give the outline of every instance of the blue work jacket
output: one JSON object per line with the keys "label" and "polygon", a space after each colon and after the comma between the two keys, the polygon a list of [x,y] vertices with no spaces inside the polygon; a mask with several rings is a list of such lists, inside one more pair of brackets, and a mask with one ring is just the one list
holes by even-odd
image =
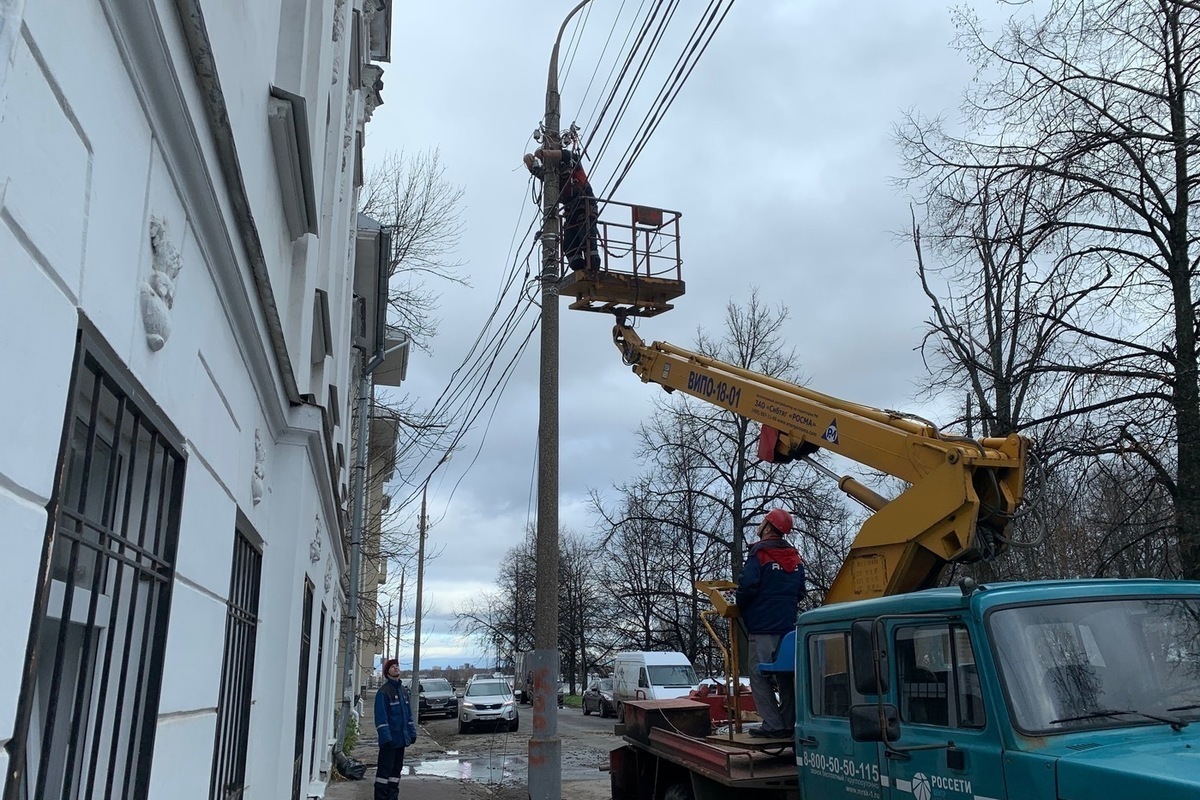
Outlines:
{"label": "blue work jacket", "polygon": [[805,594],[805,573],[802,560],[795,548],[782,539],[765,539],[754,544],[751,548],[738,583],[736,598],[740,616],[749,634],[785,634],[795,628],[799,601]]}
{"label": "blue work jacket", "polygon": [[380,687],[376,694],[374,711],[375,721],[380,746],[406,747],[414,742],[417,738],[414,720],[407,700],[398,680],[388,678]]}

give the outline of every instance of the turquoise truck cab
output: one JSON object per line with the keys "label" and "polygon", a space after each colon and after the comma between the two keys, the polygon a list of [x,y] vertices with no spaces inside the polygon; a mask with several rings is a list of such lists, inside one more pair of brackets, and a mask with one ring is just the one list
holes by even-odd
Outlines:
{"label": "turquoise truck cab", "polygon": [[891,800],[1055,800],[1200,798],[1200,583],[1139,580],[1098,580],[1019,583],[942,589],[827,606],[800,615],[793,645],[797,712],[795,750],[800,800],[855,797]]}

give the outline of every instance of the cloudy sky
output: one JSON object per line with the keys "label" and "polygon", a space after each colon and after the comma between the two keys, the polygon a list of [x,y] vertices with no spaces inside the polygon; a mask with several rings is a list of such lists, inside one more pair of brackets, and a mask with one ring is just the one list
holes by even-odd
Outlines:
{"label": "cloudy sky", "polygon": [[[756,287],[762,298],[791,312],[783,337],[796,349],[813,388],[861,403],[940,416],[914,401],[915,381],[924,372],[917,347],[929,308],[915,277],[912,249],[898,234],[909,222],[909,199],[890,183],[901,171],[892,131],[906,108],[953,118],[972,69],[954,48],[949,5],[923,0],[849,4],[840,0],[742,0],[735,5],[613,199],[680,211],[686,292],[671,313],[640,321],[640,336],[691,347],[698,327],[718,334],[727,302],[745,302]],[[441,330],[430,355],[412,354],[405,390],[432,401],[447,385],[493,308],[514,258],[512,247],[536,213],[521,155],[537,146],[530,137],[543,115],[548,60],[556,31],[575,1],[395,0],[391,66],[386,66],[384,100],[367,129],[367,166],[391,151],[439,149],[450,180],[464,188],[462,259],[472,287],[441,289]],[[490,662],[494,655],[450,633],[454,614],[468,599],[494,587],[495,564],[535,518],[538,355],[536,334],[485,430],[486,416],[429,483],[431,548],[442,553],[427,564],[422,665]],[[604,490],[638,471],[633,430],[647,416],[656,390],[631,376],[611,342],[612,317],[571,311],[561,302],[561,523],[578,531],[591,530],[584,503],[589,489]],[[587,136],[614,59],[639,7],[643,15],[655,0],[594,0],[582,31],[568,27],[560,66],[563,125],[576,121]],[[608,155],[591,173],[598,193],[605,197],[612,171],[707,4],[683,1]],[[980,14],[998,18],[1005,12],[990,0],[974,0]]]}

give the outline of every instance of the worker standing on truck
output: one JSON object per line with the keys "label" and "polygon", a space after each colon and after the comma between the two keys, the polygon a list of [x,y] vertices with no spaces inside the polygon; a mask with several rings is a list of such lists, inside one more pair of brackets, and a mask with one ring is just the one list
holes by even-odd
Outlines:
{"label": "worker standing on truck", "polygon": [[547,166],[557,164],[559,175],[559,202],[563,208],[564,222],[562,234],[562,248],[571,270],[598,269],[600,261],[598,249],[597,232],[598,209],[596,197],[585,172],[579,154],[569,149],[558,150],[538,148],[533,154],[524,154],[524,163],[531,174],[540,180]]}
{"label": "worker standing on truck", "polygon": [[760,540],[751,547],[738,583],[736,599],[740,617],[748,635],[751,691],[763,725],[748,732],[752,736],[767,738],[793,737],[795,718],[795,687],[787,680],[778,681],[778,702],[775,695],[776,682],[772,674],[760,672],[759,664],[774,662],[782,636],[795,628],[800,599],[805,595],[805,573],[801,555],[783,537],[794,529],[792,516],[784,509],[772,509],[757,529]]}

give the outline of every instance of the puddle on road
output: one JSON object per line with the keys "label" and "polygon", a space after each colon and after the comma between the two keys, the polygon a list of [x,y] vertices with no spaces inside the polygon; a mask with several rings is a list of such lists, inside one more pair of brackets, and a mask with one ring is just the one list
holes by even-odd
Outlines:
{"label": "puddle on road", "polygon": [[[483,755],[478,757],[429,759],[405,765],[405,775],[469,780],[487,784],[491,783],[522,782],[528,779],[528,759],[525,755],[489,756]],[[565,780],[592,780],[601,775],[597,764],[571,763],[564,758],[561,777]],[[453,757],[458,754],[452,751],[446,754]]]}
{"label": "puddle on road", "polygon": [[453,758],[426,760],[405,766],[405,774],[409,775],[464,779],[487,783],[500,782],[511,780],[518,774],[524,775],[527,764],[527,757],[511,755],[501,757]]}

